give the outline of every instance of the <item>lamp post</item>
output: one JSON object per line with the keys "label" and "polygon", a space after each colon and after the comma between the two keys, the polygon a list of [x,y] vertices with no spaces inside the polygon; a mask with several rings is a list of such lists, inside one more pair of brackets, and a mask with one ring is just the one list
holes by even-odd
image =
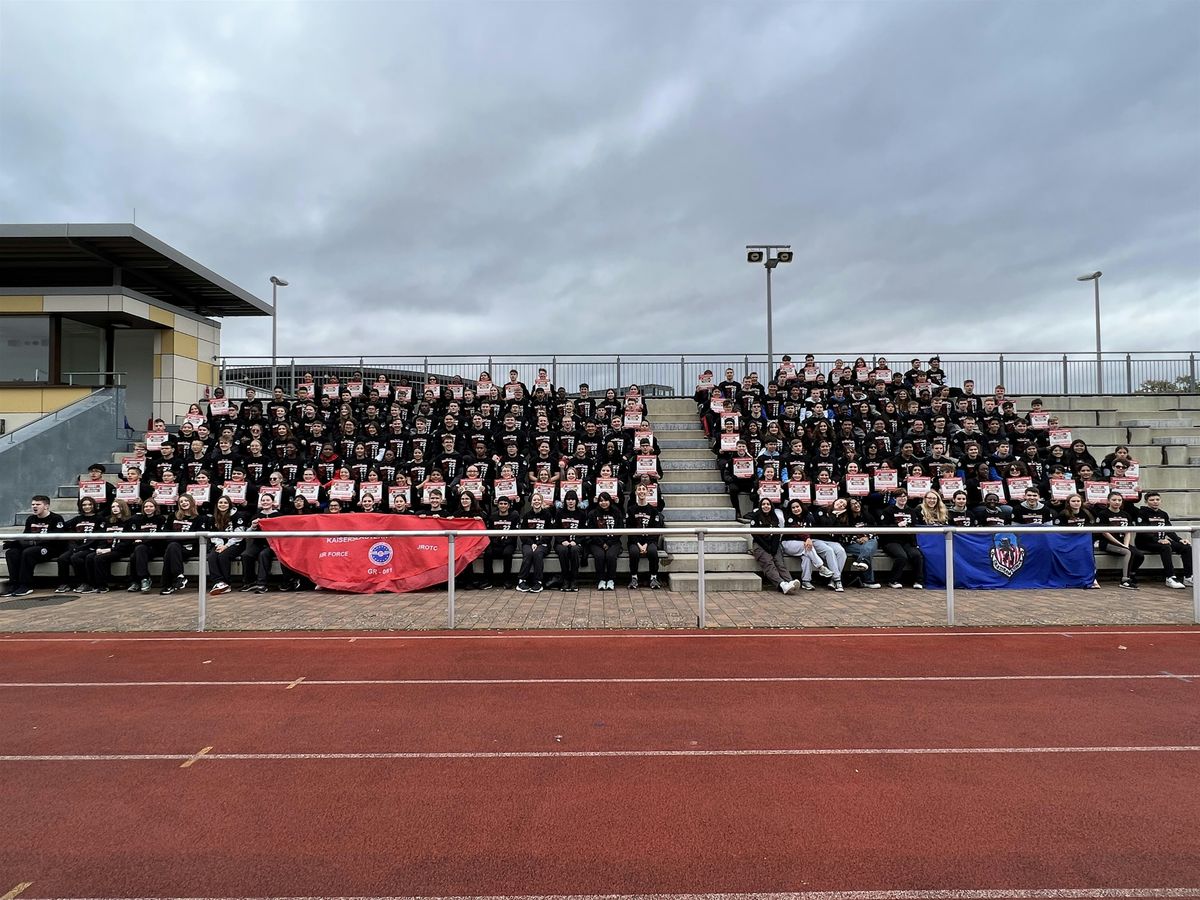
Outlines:
{"label": "lamp post", "polygon": [[1093,273],[1077,276],[1077,281],[1083,282],[1092,281],[1094,285],[1096,360],[1097,393],[1103,393],[1102,355],[1101,346],[1100,298],[1099,289],[1099,282],[1102,275],[1100,270]]}
{"label": "lamp post", "polygon": [[277,288],[288,286],[289,282],[272,274],[270,281],[272,288],[272,351],[271,382],[267,393],[273,392],[277,380]]}
{"label": "lamp post", "polygon": [[767,356],[767,378],[773,377],[773,333],[772,310],[772,270],[782,263],[792,263],[794,254],[789,245],[746,245],[747,261],[752,264],[762,263],[766,269],[767,280],[766,285]]}

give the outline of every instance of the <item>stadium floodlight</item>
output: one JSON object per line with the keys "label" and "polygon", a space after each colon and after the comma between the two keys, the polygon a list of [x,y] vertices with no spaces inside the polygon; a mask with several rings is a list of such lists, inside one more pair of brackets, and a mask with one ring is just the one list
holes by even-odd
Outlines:
{"label": "stadium floodlight", "polygon": [[1088,274],[1077,276],[1077,281],[1082,282],[1092,281],[1094,285],[1095,328],[1097,393],[1103,393],[1103,378],[1101,340],[1101,322],[1099,284],[1102,272],[1098,270]]}
{"label": "stadium floodlight", "polygon": [[270,392],[272,393],[277,382],[277,288],[288,286],[289,282],[272,274],[270,281],[272,288],[272,356]]}
{"label": "stadium floodlight", "polygon": [[794,254],[789,245],[746,245],[747,261],[752,264],[761,263],[766,268],[767,280],[766,300],[767,330],[767,371],[769,376],[773,376],[773,335],[772,312],[772,287],[771,278],[772,270],[782,263],[792,263]]}

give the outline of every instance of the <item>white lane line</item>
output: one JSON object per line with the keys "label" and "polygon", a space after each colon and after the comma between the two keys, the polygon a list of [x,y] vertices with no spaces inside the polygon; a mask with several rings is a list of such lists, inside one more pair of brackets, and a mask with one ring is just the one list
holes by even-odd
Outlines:
{"label": "white lane line", "polygon": [[192,642],[327,642],[370,641],[485,640],[531,641],[536,640],[614,640],[642,639],[665,640],[694,639],[714,640],[721,639],[832,639],[930,637],[1019,637],[1130,636],[1163,635],[1200,637],[1200,629],[1193,626],[1181,626],[1177,629],[1099,631],[1095,630],[1066,632],[1050,630],[993,631],[823,632],[779,632],[768,631],[748,633],[700,632],[682,632],[628,633],[619,631],[549,634],[523,632],[489,633],[435,633],[339,636],[317,635],[266,635],[224,634],[161,636],[121,636],[93,637],[14,637],[0,636],[0,646],[7,643]]}
{"label": "white lane line", "polygon": [[608,684],[775,683],[909,683],[1103,681],[1150,680],[1159,681],[1181,681],[1189,684],[1200,675],[1185,675],[1163,672],[1155,674],[1092,674],[957,676],[834,676],[646,677],[609,678],[599,677],[456,679],[309,679],[304,676],[291,680],[112,681],[92,682],[0,682],[0,688],[96,688],[119,687],[213,687],[285,686],[290,689],[300,686],[501,686],[505,685]]}
{"label": "white lane line", "polygon": [[967,747],[899,748],[786,748],[644,750],[536,751],[439,751],[242,753],[166,754],[109,754],[1,755],[0,762],[88,762],[192,760],[196,762],[223,761],[342,760],[436,760],[622,758],[727,757],[772,757],[998,755],[1013,755],[1119,753],[1200,753],[1200,745],[1165,745],[1156,746]]}
{"label": "white lane line", "polygon": [[[114,900],[1111,900],[1146,898],[1200,898],[1200,887],[1176,887],[1172,888],[1021,888],[1007,889],[855,890],[755,893],[738,893],[602,895],[510,895],[439,897],[284,897],[200,898],[114,898]],[[100,898],[64,898],[64,900],[100,900]]]}

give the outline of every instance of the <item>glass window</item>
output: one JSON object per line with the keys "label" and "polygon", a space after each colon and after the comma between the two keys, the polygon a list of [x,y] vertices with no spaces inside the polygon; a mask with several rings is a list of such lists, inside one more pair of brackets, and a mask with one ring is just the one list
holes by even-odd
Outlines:
{"label": "glass window", "polygon": [[106,336],[103,328],[64,318],[61,325],[60,346],[61,382],[70,384],[96,386],[105,384],[103,372],[106,360]]}
{"label": "glass window", "polygon": [[50,380],[50,317],[0,316],[0,382],[35,381],[46,382]]}

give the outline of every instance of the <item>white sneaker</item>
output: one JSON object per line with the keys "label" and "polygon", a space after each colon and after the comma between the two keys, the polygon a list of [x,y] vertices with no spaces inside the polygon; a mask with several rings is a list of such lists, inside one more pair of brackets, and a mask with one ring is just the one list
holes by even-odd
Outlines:
{"label": "white sneaker", "polygon": [[815,589],[811,582],[800,581],[799,585],[802,589],[806,591],[811,591]]}
{"label": "white sneaker", "polygon": [[1165,578],[1165,583],[1168,588],[1177,589],[1185,589],[1185,584],[1177,578],[1173,576]]}
{"label": "white sneaker", "polygon": [[784,594],[790,594],[794,588],[794,581],[782,581],[779,585],[780,591]]}
{"label": "white sneaker", "polygon": [[825,565],[823,565],[818,568],[817,573],[819,576],[827,578],[831,578],[834,574],[832,570]]}
{"label": "white sneaker", "polygon": [[842,582],[839,580],[832,583],[833,590],[836,592],[844,592],[844,588]]}
{"label": "white sneaker", "polygon": [[924,586],[923,582],[915,582],[912,587],[917,590],[924,590],[925,586]]}
{"label": "white sneaker", "polygon": [[1184,576],[1183,581],[1184,585],[1188,587],[1192,587],[1194,585],[1193,576]]}

